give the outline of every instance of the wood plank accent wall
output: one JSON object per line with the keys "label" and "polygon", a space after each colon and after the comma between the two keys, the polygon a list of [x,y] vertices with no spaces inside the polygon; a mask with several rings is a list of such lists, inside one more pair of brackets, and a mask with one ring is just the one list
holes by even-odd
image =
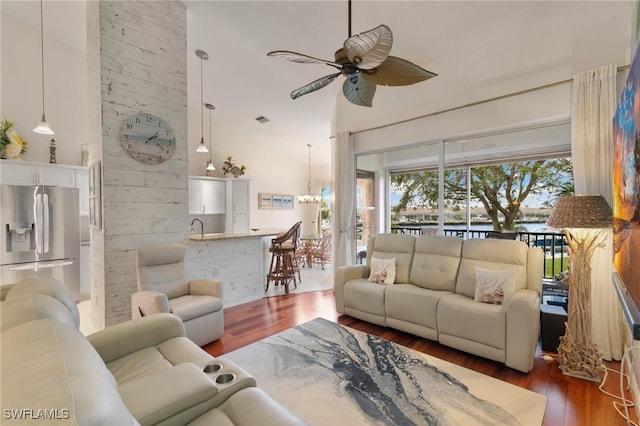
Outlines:
{"label": "wood plank accent wall", "polygon": [[[97,243],[92,255],[92,268],[95,264],[103,282],[97,277],[92,293],[96,293],[94,311],[103,316],[103,325],[110,326],[130,319],[130,294],[136,290],[135,249],[142,244],[161,242],[182,242],[188,233],[187,82],[187,68],[186,9],[180,1],[100,1],[100,56],[102,136],[101,155],[103,166],[103,230],[94,232],[92,246]],[[142,163],[130,158],[120,145],[121,125],[128,116],[142,112],[149,113],[160,117],[170,125],[176,138],[176,152],[168,161],[155,165]]]}

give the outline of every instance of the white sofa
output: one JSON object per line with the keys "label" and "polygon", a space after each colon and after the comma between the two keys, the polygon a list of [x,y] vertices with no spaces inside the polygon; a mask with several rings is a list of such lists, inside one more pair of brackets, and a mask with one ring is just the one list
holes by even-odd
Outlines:
{"label": "white sofa", "polygon": [[[373,323],[394,328],[436,341],[448,346],[503,363],[519,371],[528,372],[532,368],[539,335],[540,297],[544,257],[542,250],[528,246],[520,241],[485,239],[463,239],[452,237],[426,235],[418,237],[406,234],[381,234],[370,238],[367,250],[367,264],[341,267],[335,273],[335,298],[338,312]],[[515,291],[507,303],[499,305],[474,301],[476,282],[476,267],[499,271],[513,270],[515,275]],[[390,285],[379,284],[368,280],[372,257],[384,259],[395,258],[395,282]]]}
{"label": "white sofa", "polygon": [[[86,337],[78,331],[78,312],[72,298],[61,283],[52,279],[28,279],[13,286],[0,306],[1,312],[0,333],[1,365],[2,424],[56,424],[99,425],[172,425],[203,424],[229,425],[238,424],[304,424],[300,420],[254,385],[256,381],[242,368],[222,358],[212,357],[186,337],[183,323],[173,314],[157,314],[116,325]],[[212,372],[203,371],[206,366],[211,366]]]}

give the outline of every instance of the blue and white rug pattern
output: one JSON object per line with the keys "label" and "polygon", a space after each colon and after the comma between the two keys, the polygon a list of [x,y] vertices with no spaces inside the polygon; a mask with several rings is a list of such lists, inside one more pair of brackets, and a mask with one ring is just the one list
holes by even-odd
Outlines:
{"label": "blue and white rug pattern", "polygon": [[392,425],[541,425],[546,403],[546,397],[365,333],[319,318],[308,322],[223,356],[243,367],[256,378],[258,386],[311,425],[352,425],[367,424]]}

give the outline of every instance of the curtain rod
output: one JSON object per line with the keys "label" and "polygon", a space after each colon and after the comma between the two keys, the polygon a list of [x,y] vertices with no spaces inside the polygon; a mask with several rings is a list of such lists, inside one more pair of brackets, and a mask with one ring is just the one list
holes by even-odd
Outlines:
{"label": "curtain rod", "polygon": [[[459,106],[446,109],[406,119],[392,123],[382,125],[366,129],[350,132],[351,135],[354,135],[380,129],[406,123],[408,122],[430,117],[482,104],[504,99],[540,90],[562,85],[573,82],[573,78],[568,79],[531,88],[495,97],[473,102]],[[629,69],[631,65],[625,65],[617,68],[617,72],[620,72]]]}

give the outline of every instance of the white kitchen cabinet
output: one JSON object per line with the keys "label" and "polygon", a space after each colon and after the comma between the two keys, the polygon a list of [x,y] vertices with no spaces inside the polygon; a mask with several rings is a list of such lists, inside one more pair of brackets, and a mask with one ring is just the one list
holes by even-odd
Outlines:
{"label": "white kitchen cabinet", "polygon": [[237,234],[250,233],[249,215],[248,213],[244,214],[237,213],[232,215],[232,224],[231,233]]}
{"label": "white kitchen cabinet", "polygon": [[54,164],[25,162],[8,160],[0,160],[0,179],[3,184],[29,186],[34,185],[44,185],[66,187],[76,187],[76,168]]}
{"label": "white kitchen cabinet", "polygon": [[226,210],[226,186],[224,180],[208,178],[189,178],[189,214],[224,214]]}
{"label": "white kitchen cabinet", "polygon": [[237,234],[246,233],[250,233],[250,181],[243,179],[233,178],[227,180],[227,211],[225,225],[225,232]]}

